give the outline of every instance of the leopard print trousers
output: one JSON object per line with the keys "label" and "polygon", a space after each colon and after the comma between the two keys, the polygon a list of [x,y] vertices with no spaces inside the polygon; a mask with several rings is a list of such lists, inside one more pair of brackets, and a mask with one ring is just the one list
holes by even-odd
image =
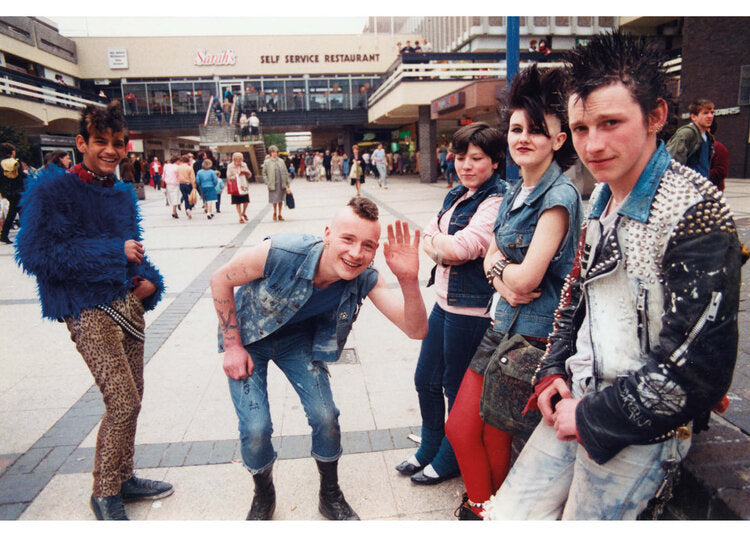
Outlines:
{"label": "leopard print trousers", "polygon": [[[143,394],[144,344],[126,334],[120,326],[105,312],[96,308],[88,308],[83,310],[78,318],[69,317],[65,319],[71,338],[90,370],[103,397],[105,412],[98,431],[93,472],[93,494],[98,497],[112,496],[120,493],[121,483],[132,476],[136,426]],[[124,299],[117,299],[109,305],[142,331],[145,325],[143,304],[131,291]]]}

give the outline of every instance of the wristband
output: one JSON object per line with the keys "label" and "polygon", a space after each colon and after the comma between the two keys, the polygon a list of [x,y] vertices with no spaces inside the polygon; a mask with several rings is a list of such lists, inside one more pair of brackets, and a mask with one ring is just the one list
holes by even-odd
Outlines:
{"label": "wristband", "polygon": [[502,281],[502,276],[505,269],[510,263],[507,259],[501,257],[486,273],[486,275],[489,285],[494,287],[493,281],[496,276]]}

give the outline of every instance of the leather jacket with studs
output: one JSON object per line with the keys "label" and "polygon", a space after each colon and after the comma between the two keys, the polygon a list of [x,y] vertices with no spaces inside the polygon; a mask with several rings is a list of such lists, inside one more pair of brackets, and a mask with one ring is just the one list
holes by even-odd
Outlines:
{"label": "leather jacket with studs", "polygon": [[535,378],[535,382],[549,375],[571,376],[565,361],[576,352],[576,337],[584,318],[590,325],[593,355],[592,374],[587,391],[576,408],[578,439],[596,463],[605,463],[627,446],[666,440],[678,426],[701,421],[730,388],[737,352],[741,249],[731,212],[722,195],[706,178],[671,159],[661,142],[631,193],[619,208],[613,231],[602,237],[599,219],[611,195],[608,185],[600,185],[591,196],[591,211],[584,225],[573,267],[564,285],[547,351]]}

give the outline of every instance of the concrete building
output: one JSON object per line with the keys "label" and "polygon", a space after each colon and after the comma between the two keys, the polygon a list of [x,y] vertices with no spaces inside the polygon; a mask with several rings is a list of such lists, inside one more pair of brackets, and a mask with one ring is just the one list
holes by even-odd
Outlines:
{"label": "concrete building", "polygon": [[[118,98],[125,104],[133,150],[148,158],[204,149],[225,153],[240,149],[253,161],[262,158],[264,145],[239,139],[239,114],[256,111],[264,134],[309,133],[310,148],[347,150],[356,142],[367,148],[379,142],[403,154],[411,172],[418,172],[424,182],[435,181],[439,174],[434,157],[435,149],[465,123],[481,120],[497,122],[495,107],[505,85],[506,17],[371,17],[361,34],[341,35],[259,36],[235,35],[158,37],[63,37],[49,19],[29,17],[0,17],[0,114],[3,123],[20,129],[33,138],[38,154],[67,145],[72,148],[78,110],[86,103]],[[521,66],[536,61],[546,68],[561,65],[562,53],[593,34],[620,26],[654,37],[671,55],[669,66],[680,102],[692,99],[693,88],[702,88],[718,105],[722,129],[718,139],[726,138],[731,157],[731,176],[747,176],[747,106],[738,103],[742,39],[730,39],[747,33],[747,19],[572,17],[520,17]],[[232,93],[229,122],[219,122],[211,106],[213,98],[222,100],[228,90]],[[396,43],[426,44],[430,52],[399,54]],[[712,73],[710,85],[700,81],[705,72]]]}

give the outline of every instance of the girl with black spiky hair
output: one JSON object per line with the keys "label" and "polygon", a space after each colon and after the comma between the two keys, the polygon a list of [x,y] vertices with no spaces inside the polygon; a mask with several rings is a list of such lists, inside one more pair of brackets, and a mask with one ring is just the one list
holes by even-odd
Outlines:
{"label": "girl with black spiky hair", "polygon": [[500,206],[494,228],[494,237],[483,263],[488,281],[495,291],[492,302],[493,325],[486,332],[466,372],[446,425],[447,436],[456,454],[467,492],[457,512],[459,519],[482,519],[483,505],[500,486],[509,470],[513,435],[483,422],[479,410],[485,371],[491,356],[506,332],[519,333],[533,346],[544,348],[552,328],[553,315],[558,303],[564,280],[572,266],[582,215],[581,197],[575,186],[563,173],[576,160],[567,123],[563,73],[556,69],[543,72],[535,65],[518,72],[511,85],[501,113],[501,127],[506,129],[509,154],[520,169],[521,179],[508,190]]}

